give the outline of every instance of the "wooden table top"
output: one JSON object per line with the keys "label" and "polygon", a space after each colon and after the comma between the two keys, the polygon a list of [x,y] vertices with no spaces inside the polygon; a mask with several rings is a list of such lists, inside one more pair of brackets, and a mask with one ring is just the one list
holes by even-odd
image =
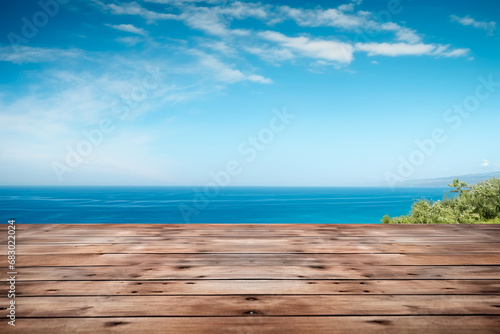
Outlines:
{"label": "wooden table top", "polygon": [[[8,326],[6,316],[0,323],[0,333],[289,333],[500,333],[500,225],[341,225],[319,224],[206,224],[175,225],[171,224],[18,224],[16,228],[16,327]],[[4,237],[0,241],[0,266],[7,277],[7,228],[4,224],[0,230]],[[4,278],[0,284],[2,314],[6,314],[8,283]]]}

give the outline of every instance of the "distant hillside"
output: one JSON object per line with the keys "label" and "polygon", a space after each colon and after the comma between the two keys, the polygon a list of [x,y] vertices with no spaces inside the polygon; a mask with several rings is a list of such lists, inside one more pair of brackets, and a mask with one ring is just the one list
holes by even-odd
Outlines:
{"label": "distant hillside", "polygon": [[446,187],[453,179],[457,178],[470,184],[474,184],[488,179],[493,177],[500,178],[500,171],[495,172],[476,174],[470,174],[466,175],[445,177],[428,179],[411,180],[400,183],[400,186],[407,187]]}

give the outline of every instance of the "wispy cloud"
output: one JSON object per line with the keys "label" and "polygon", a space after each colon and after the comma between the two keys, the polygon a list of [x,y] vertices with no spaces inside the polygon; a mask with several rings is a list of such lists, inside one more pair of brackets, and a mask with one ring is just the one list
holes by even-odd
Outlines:
{"label": "wispy cloud", "polygon": [[434,50],[430,55],[432,55],[438,57],[443,57],[447,58],[454,57],[459,57],[466,56],[470,53],[470,49],[466,48],[451,48],[450,44],[446,44],[448,45],[436,45],[435,49]]}
{"label": "wispy cloud", "polygon": [[201,30],[211,35],[228,35],[230,31],[227,26],[227,24],[222,20],[217,11],[212,8],[204,7],[188,7],[184,13],[178,17],[183,20],[186,25],[192,28],[196,29]]}
{"label": "wispy cloud", "polygon": [[233,47],[229,46],[226,42],[218,40],[210,39],[205,39],[201,41],[199,45],[205,48],[210,49],[219,53],[223,54],[227,56],[234,56],[238,53],[236,49]]}
{"label": "wispy cloud", "polygon": [[218,13],[225,15],[241,20],[246,18],[250,18],[265,19],[269,17],[272,6],[268,5],[263,5],[259,3],[248,3],[237,1],[231,3],[227,6],[222,6],[217,9]]}
{"label": "wispy cloud", "polygon": [[82,55],[81,50],[75,49],[44,48],[25,46],[17,46],[13,48],[9,46],[0,47],[0,61],[4,61],[19,64],[31,63],[50,62],[70,58],[75,58]]}
{"label": "wispy cloud", "polygon": [[482,167],[500,167],[500,163],[491,162],[491,161],[486,159],[482,159],[480,165]]}
{"label": "wispy cloud", "polygon": [[107,4],[99,2],[102,8],[116,15],[137,15],[151,22],[159,20],[177,20],[178,16],[173,14],[165,13],[161,13],[146,9],[140,5],[136,2],[117,4]]}
{"label": "wispy cloud", "polygon": [[[52,161],[65,161],[68,146],[75,148],[76,143],[86,138],[83,133],[96,128],[105,119],[111,120],[117,132],[105,135],[102,146],[95,148],[91,155],[85,157],[77,173],[68,174],[67,181],[81,183],[92,174],[114,178],[117,172],[123,177],[140,178],[165,182],[169,177],[169,158],[163,154],[157,155],[147,153],[151,146],[165,132],[165,128],[156,127],[156,122],[150,126],[138,125],[136,120],[138,115],[151,116],[159,104],[164,108],[171,104],[164,101],[176,102],[177,98],[184,99],[188,91],[174,91],[168,86],[160,85],[155,92],[147,93],[147,98],[131,109],[126,120],[121,120],[113,110],[126,102],[144,81],[143,75],[148,75],[147,70],[137,71],[141,64],[137,62],[121,63],[119,58],[105,59],[108,72],[97,71],[93,74],[72,69],[60,70],[45,70],[35,75],[34,82],[26,92],[17,92],[20,96],[5,95],[0,97],[0,141],[5,149],[0,150],[0,159],[9,160],[10,167],[24,172],[15,173],[18,178],[12,182],[37,184],[41,180],[32,174],[35,169],[47,183],[56,183],[57,180],[51,168]],[[8,172],[8,168],[0,165],[0,173]],[[108,182],[105,177],[98,182]]]}
{"label": "wispy cloud", "polygon": [[[317,60],[323,60],[336,66],[350,64],[353,60],[354,51],[365,51],[371,56],[381,55],[394,57],[412,55],[431,55],[435,57],[458,57],[467,55],[470,50],[465,48],[454,49],[448,45],[434,44],[427,44],[423,42],[424,35],[420,34],[415,30],[394,22],[381,22],[376,14],[366,11],[355,9],[362,1],[351,1],[333,8],[320,8],[308,9],[257,3],[247,3],[238,1],[196,0],[148,0],[144,1],[166,5],[164,12],[150,10],[135,2],[124,4],[101,4],[101,7],[115,15],[137,15],[151,22],[161,20],[173,20],[180,21],[190,28],[202,31],[207,34],[221,39],[209,48],[226,55],[235,55],[237,50],[242,49],[266,61],[274,64],[299,57],[305,57]],[[356,43],[344,37],[343,41],[308,36],[290,37],[278,31],[258,31],[231,27],[231,23],[237,20],[243,20],[248,18],[254,18],[268,25],[275,25],[286,20],[293,20],[300,27],[328,27],[356,33],[369,32],[389,32],[395,34],[390,40],[383,42],[375,42]],[[140,34],[144,32],[133,25],[120,25],[113,28]],[[139,43],[139,39],[119,38],[118,41],[131,45]],[[261,42],[255,40],[255,36],[261,37]],[[199,45],[204,48],[208,47],[206,43]],[[276,44],[270,46],[269,41]],[[262,39],[268,42],[262,44]]]}
{"label": "wispy cloud", "polygon": [[230,83],[235,83],[245,81],[247,81],[264,84],[268,84],[272,83],[272,80],[256,74],[243,74],[240,70],[230,67],[214,56],[195,50],[190,51],[199,57],[199,64],[207,70],[210,70],[214,75],[216,80],[221,82]]}
{"label": "wispy cloud", "polygon": [[140,35],[145,36],[147,35],[147,32],[142,28],[135,27],[134,25],[130,24],[124,24],[114,25],[108,24],[108,26],[114,29],[122,31]]}
{"label": "wispy cloud", "polygon": [[378,56],[378,55],[395,57],[396,56],[421,55],[428,54],[436,48],[431,45],[422,44],[422,43],[417,44],[397,43],[357,43],[355,46],[357,50],[367,52],[369,56]]}
{"label": "wispy cloud", "polygon": [[230,29],[230,23],[232,19],[242,20],[248,18],[254,18],[264,20],[269,16],[268,12],[270,5],[247,3],[236,1],[222,6],[213,6],[205,7],[190,5],[181,6],[181,13],[177,17],[181,20],[189,27],[200,30],[212,35],[225,36],[229,35],[244,36],[250,33],[247,29]]}
{"label": "wispy cloud", "polygon": [[418,43],[420,44],[396,43],[355,43],[356,50],[367,52],[369,56],[389,56],[393,57],[402,56],[412,56],[429,55],[439,57],[457,57],[467,55],[470,50],[468,49],[458,49],[448,50],[450,45],[441,45]]}
{"label": "wispy cloud", "polygon": [[351,4],[347,4],[339,5],[337,8],[338,10],[344,12],[352,12],[354,9],[354,3],[349,3]]}
{"label": "wispy cloud", "polygon": [[271,47],[267,44],[261,44],[257,46],[251,46],[245,47],[245,51],[246,51],[257,56],[261,59],[270,63],[277,65],[282,61],[286,60],[290,60],[296,58],[296,56],[291,50],[287,48],[277,47]]}
{"label": "wispy cloud", "polygon": [[144,39],[140,37],[134,36],[128,36],[124,37],[119,37],[115,39],[117,41],[121,43],[125,44],[129,46],[133,46],[143,41]]}
{"label": "wispy cloud", "polygon": [[241,36],[249,33],[242,29],[229,29],[229,23],[231,19],[244,19],[250,17],[262,19],[267,17],[266,7],[258,4],[244,3],[236,1],[224,6],[210,6],[206,7],[193,5],[193,3],[204,2],[207,1],[148,1],[170,5],[177,5],[180,9],[180,13],[175,14],[159,12],[146,9],[136,2],[124,4],[108,4],[100,3],[101,7],[115,15],[134,15],[139,16],[145,19],[150,23],[160,20],[174,20],[181,21],[188,26],[195,29],[201,30],[209,34],[222,36],[231,34]]}
{"label": "wispy cloud", "polygon": [[396,40],[404,42],[413,43],[418,43],[421,41],[421,37],[419,36],[415,30],[409,28],[403,27],[400,25],[396,23],[390,22],[386,22],[388,23],[381,24],[379,27],[380,30],[385,31],[392,31],[394,32],[396,36]]}
{"label": "wispy cloud", "polygon": [[342,5],[335,9],[321,9],[323,8],[310,9],[292,8],[288,6],[283,6],[278,8],[278,12],[283,16],[282,20],[289,18],[294,20],[298,25],[306,27],[334,27],[349,31],[361,32],[364,31],[391,31],[395,33],[396,40],[411,43],[418,43],[422,40],[415,30],[405,27],[393,22],[386,22],[384,23],[378,22],[375,15],[366,11],[360,11],[354,12],[354,3]]}
{"label": "wispy cloud", "polygon": [[288,6],[282,6],[277,10],[286,18],[292,19],[300,26],[314,27],[327,26],[348,29],[355,29],[370,23],[368,16],[365,12],[350,14],[338,9],[310,9],[292,8]]}
{"label": "wispy cloud", "polygon": [[145,2],[157,3],[162,4],[167,4],[176,5],[194,3],[205,3],[210,4],[221,3],[221,4],[225,3],[225,0],[145,0]]}
{"label": "wispy cloud", "polygon": [[451,15],[450,18],[452,22],[457,22],[465,26],[471,26],[475,28],[482,29],[487,31],[489,35],[493,35],[493,32],[496,28],[496,22],[494,21],[487,22],[485,21],[478,21],[468,15],[464,17],[460,17],[455,15]]}
{"label": "wispy cloud", "polygon": [[311,39],[305,36],[295,37],[289,37],[274,31],[266,31],[260,33],[260,36],[266,40],[276,42],[284,48],[300,54],[306,57],[317,59],[321,59],[340,63],[349,64],[353,59],[353,54],[354,48],[351,44],[336,41],[317,39]]}

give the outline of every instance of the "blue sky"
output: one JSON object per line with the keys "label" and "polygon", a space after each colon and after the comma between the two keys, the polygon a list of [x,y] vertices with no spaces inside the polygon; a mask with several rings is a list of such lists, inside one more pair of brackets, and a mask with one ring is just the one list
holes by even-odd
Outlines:
{"label": "blue sky", "polygon": [[0,22],[0,185],[202,185],[212,182],[236,186],[244,185],[325,186],[396,185],[405,180],[500,170],[500,58],[499,1],[288,1],[250,2],[207,0],[138,0],[133,2],[44,0],[38,1],[3,1]]}

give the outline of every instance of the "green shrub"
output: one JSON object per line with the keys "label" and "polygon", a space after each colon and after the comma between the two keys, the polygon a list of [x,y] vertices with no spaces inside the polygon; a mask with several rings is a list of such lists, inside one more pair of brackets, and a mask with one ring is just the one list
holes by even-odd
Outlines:
{"label": "green shrub", "polygon": [[382,224],[390,224],[392,219],[390,217],[387,213],[382,219],[382,221],[381,219]]}
{"label": "green shrub", "polygon": [[465,182],[455,179],[449,186],[454,189],[450,191],[458,195],[453,198],[449,198],[445,195],[443,201],[436,201],[420,200],[412,205],[411,212],[407,215],[392,218],[388,215],[384,216],[381,221],[384,224],[452,224],[456,223],[463,224],[484,223],[495,224],[500,223],[500,179],[493,178],[469,187]]}

